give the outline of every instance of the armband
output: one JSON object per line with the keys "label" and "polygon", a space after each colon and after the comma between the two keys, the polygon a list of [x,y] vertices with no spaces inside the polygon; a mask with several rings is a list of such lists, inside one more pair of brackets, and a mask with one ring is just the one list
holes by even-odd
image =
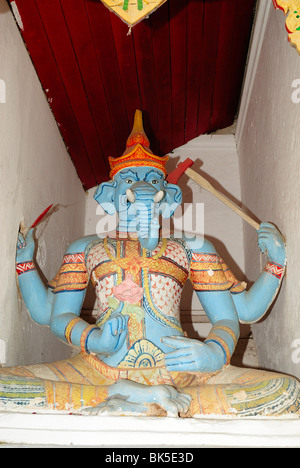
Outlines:
{"label": "armband", "polygon": [[223,353],[224,361],[224,365],[228,365],[230,363],[231,355],[230,350],[226,342],[226,341],[219,337],[212,334],[211,333],[206,341],[205,339],[205,343],[209,343],[212,342],[218,345],[221,349]]}
{"label": "armband", "polygon": [[[205,343],[213,342],[219,346],[222,350],[224,358],[224,365],[227,366],[230,362],[231,357],[234,350],[236,346],[238,338],[233,331],[233,330],[226,326],[218,325],[220,326],[214,326],[210,333],[205,341]],[[228,342],[228,338],[232,340],[233,348],[232,350],[232,345],[230,346]],[[223,337],[221,335],[222,333]]]}
{"label": "armband", "polygon": [[16,266],[16,271],[18,276],[19,276],[24,273],[34,270],[35,270],[35,267],[33,262],[31,261],[26,261],[28,262],[17,263]]}
{"label": "armband", "polygon": [[70,321],[66,327],[64,335],[66,340],[69,344],[72,344],[71,337],[72,332],[77,323],[81,321],[81,320],[78,316]]}
{"label": "armband", "polygon": [[80,343],[81,353],[86,354],[91,354],[89,353],[87,345],[88,339],[91,333],[95,330],[99,330],[99,327],[96,325],[90,325],[84,330],[81,336]]}
{"label": "armband", "polygon": [[269,273],[274,276],[278,279],[281,280],[283,276],[285,271],[285,267],[277,263],[268,261],[264,269],[265,272]]}

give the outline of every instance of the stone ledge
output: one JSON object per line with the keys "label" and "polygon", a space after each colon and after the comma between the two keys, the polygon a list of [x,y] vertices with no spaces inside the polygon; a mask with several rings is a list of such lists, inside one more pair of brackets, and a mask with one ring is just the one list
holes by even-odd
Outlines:
{"label": "stone ledge", "polygon": [[127,417],[87,416],[60,414],[28,414],[1,412],[0,417],[0,441],[4,444],[21,444],[45,446],[51,446],[117,447],[187,447],[191,448],[220,447],[262,447],[291,448],[300,446],[300,417],[289,417],[231,418],[226,416],[204,417],[195,419]]}

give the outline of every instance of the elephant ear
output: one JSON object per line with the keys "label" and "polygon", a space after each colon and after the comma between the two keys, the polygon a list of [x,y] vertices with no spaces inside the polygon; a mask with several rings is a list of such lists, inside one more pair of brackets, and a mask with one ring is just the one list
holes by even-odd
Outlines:
{"label": "elephant ear", "polygon": [[114,199],[115,188],[117,184],[116,183],[115,181],[108,181],[110,182],[105,182],[100,184],[97,188],[94,195],[94,198],[100,205],[107,214],[112,215],[116,212],[115,204]]}
{"label": "elephant ear", "polygon": [[172,217],[175,211],[180,204],[181,206],[182,200],[182,192],[179,186],[172,184],[166,183],[165,187],[164,188],[165,194],[161,207],[161,213],[163,218],[166,219]]}

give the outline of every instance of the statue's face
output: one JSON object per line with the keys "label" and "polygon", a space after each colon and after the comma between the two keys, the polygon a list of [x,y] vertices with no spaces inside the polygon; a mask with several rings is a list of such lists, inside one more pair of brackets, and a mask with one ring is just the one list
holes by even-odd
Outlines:
{"label": "statue's face", "polygon": [[[159,227],[157,218],[160,213],[165,218],[171,217],[182,200],[182,196],[180,188],[176,185],[166,183],[163,172],[153,167],[137,167],[133,166],[122,170],[117,173],[112,181],[101,183],[97,189],[94,197],[97,201],[107,213],[113,214],[117,211],[123,220],[126,215],[129,218],[133,216],[139,216],[138,231],[141,243],[146,243],[141,239],[153,239],[157,237]],[[145,248],[154,249],[149,247],[149,240]],[[151,245],[154,246],[154,239]]]}
{"label": "statue's face", "polygon": [[166,182],[164,178],[164,174],[161,171],[154,168],[142,167],[134,167],[127,169],[125,169],[116,174],[113,180],[117,182],[114,201],[117,212],[119,212],[124,209],[133,212],[133,209],[139,201],[150,206],[151,203],[155,203],[155,196],[161,191],[161,199],[158,203],[163,199],[165,194],[164,189]]}

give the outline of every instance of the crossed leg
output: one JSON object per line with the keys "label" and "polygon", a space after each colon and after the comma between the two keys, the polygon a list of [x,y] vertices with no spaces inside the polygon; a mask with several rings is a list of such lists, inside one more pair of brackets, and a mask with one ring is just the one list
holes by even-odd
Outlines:
{"label": "crossed leg", "polygon": [[119,414],[162,415],[177,416],[179,412],[187,412],[191,397],[162,382],[158,385],[146,385],[129,380],[123,379],[114,380],[100,373],[85,361],[80,354],[74,358],[47,364],[23,366],[0,369],[0,410],[32,411],[36,412],[40,409],[86,414]]}
{"label": "crossed leg", "polygon": [[185,417],[193,417],[201,415],[227,415],[245,417],[291,415],[300,415],[300,384],[295,378],[282,374],[253,369],[239,368],[229,366],[222,371],[197,387],[189,387],[183,389],[185,393],[189,394],[192,398],[189,410]]}
{"label": "crossed leg", "polygon": [[229,366],[214,376],[207,379],[205,383],[197,383],[197,375],[191,385],[180,387],[179,382],[185,380],[179,377],[171,385],[161,384],[147,385],[125,379],[111,380],[86,364],[82,358],[79,356],[68,360],[43,365],[0,369],[0,410],[35,411],[42,409],[90,414],[123,414],[162,415],[189,417],[196,417],[200,415],[226,415],[247,417],[252,416],[270,416],[288,414],[300,415],[300,386],[298,380],[285,375],[252,369],[245,369]]}

